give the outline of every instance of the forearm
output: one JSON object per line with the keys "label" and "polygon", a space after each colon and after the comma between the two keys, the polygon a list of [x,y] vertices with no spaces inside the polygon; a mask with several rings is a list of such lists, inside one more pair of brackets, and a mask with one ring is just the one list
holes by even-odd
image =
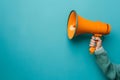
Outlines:
{"label": "forearm", "polygon": [[114,80],[116,77],[117,72],[116,74],[116,68],[114,64],[112,63],[111,62],[108,57],[107,54],[107,53],[103,48],[102,46],[101,48],[95,51],[95,54],[96,60],[99,66],[105,74],[109,79]]}

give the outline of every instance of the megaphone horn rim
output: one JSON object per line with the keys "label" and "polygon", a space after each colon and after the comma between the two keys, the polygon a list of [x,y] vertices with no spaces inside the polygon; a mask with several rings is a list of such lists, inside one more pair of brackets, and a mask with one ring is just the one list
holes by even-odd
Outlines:
{"label": "megaphone horn rim", "polygon": [[75,27],[75,31],[72,37],[70,37],[68,36],[69,39],[73,39],[76,35],[77,30],[78,26],[78,16],[76,11],[74,10],[72,10],[69,15],[68,17],[67,24],[67,36],[68,34],[68,26],[69,28],[68,24],[70,19],[71,14],[74,12],[76,15],[76,20]]}

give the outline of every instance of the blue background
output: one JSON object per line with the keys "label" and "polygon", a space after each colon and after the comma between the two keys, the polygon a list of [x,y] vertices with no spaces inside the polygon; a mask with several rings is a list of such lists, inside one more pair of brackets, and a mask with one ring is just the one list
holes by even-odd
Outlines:
{"label": "blue background", "polygon": [[91,35],[82,35],[78,37],[71,41],[68,39],[66,30],[67,28],[67,22],[68,16],[71,10],[76,10],[78,14],[82,16],[87,19],[95,21],[99,20],[103,22],[105,22],[111,24],[112,29],[110,35],[105,36],[103,43],[104,48],[107,50],[109,57],[113,63],[115,63],[119,64],[120,62],[120,55],[119,51],[120,39],[119,33],[120,35],[120,0],[65,0],[0,0],[0,80],[106,80],[106,78],[96,63],[94,55],[90,55],[88,50],[89,46],[88,47]]}

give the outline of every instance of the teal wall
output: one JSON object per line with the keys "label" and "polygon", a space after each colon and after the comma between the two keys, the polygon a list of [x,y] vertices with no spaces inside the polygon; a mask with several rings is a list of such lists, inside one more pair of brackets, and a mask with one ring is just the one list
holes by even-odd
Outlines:
{"label": "teal wall", "polygon": [[96,63],[94,55],[90,55],[88,50],[89,46],[90,36],[92,35],[86,35],[77,37],[75,40],[71,41],[67,38],[67,34],[66,30],[67,24],[67,19],[69,14],[72,9],[76,10],[79,15],[83,16],[83,17],[94,21],[99,20],[108,23],[110,23],[112,28],[111,34],[107,36],[105,36],[103,43],[104,48],[108,51],[108,54],[112,62],[119,64],[120,62],[120,55],[119,51],[120,39],[120,4],[120,0],[0,0],[0,80],[106,80],[106,78]]}

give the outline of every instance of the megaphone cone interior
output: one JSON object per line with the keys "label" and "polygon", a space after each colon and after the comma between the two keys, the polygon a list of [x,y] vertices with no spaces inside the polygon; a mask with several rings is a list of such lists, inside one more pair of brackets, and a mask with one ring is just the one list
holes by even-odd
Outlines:
{"label": "megaphone cone interior", "polygon": [[67,28],[68,34],[68,38],[71,39],[75,36],[77,25],[76,27],[77,23],[77,18],[76,20],[77,16],[77,15],[75,11],[73,10],[72,10],[69,16],[68,21]]}
{"label": "megaphone cone interior", "polygon": [[74,37],[75,36],[81,34],[87,33],[96,34],[102,34],[103,35],[111,33],[110,32],[110,25],[99,21],[95,22],[88,20],[85,19],[78,15],[77,15],[76,11],[72,10],[69,16],[68,20],[67,29],[68,33],[68,37],[69,39],[73,39]]}

